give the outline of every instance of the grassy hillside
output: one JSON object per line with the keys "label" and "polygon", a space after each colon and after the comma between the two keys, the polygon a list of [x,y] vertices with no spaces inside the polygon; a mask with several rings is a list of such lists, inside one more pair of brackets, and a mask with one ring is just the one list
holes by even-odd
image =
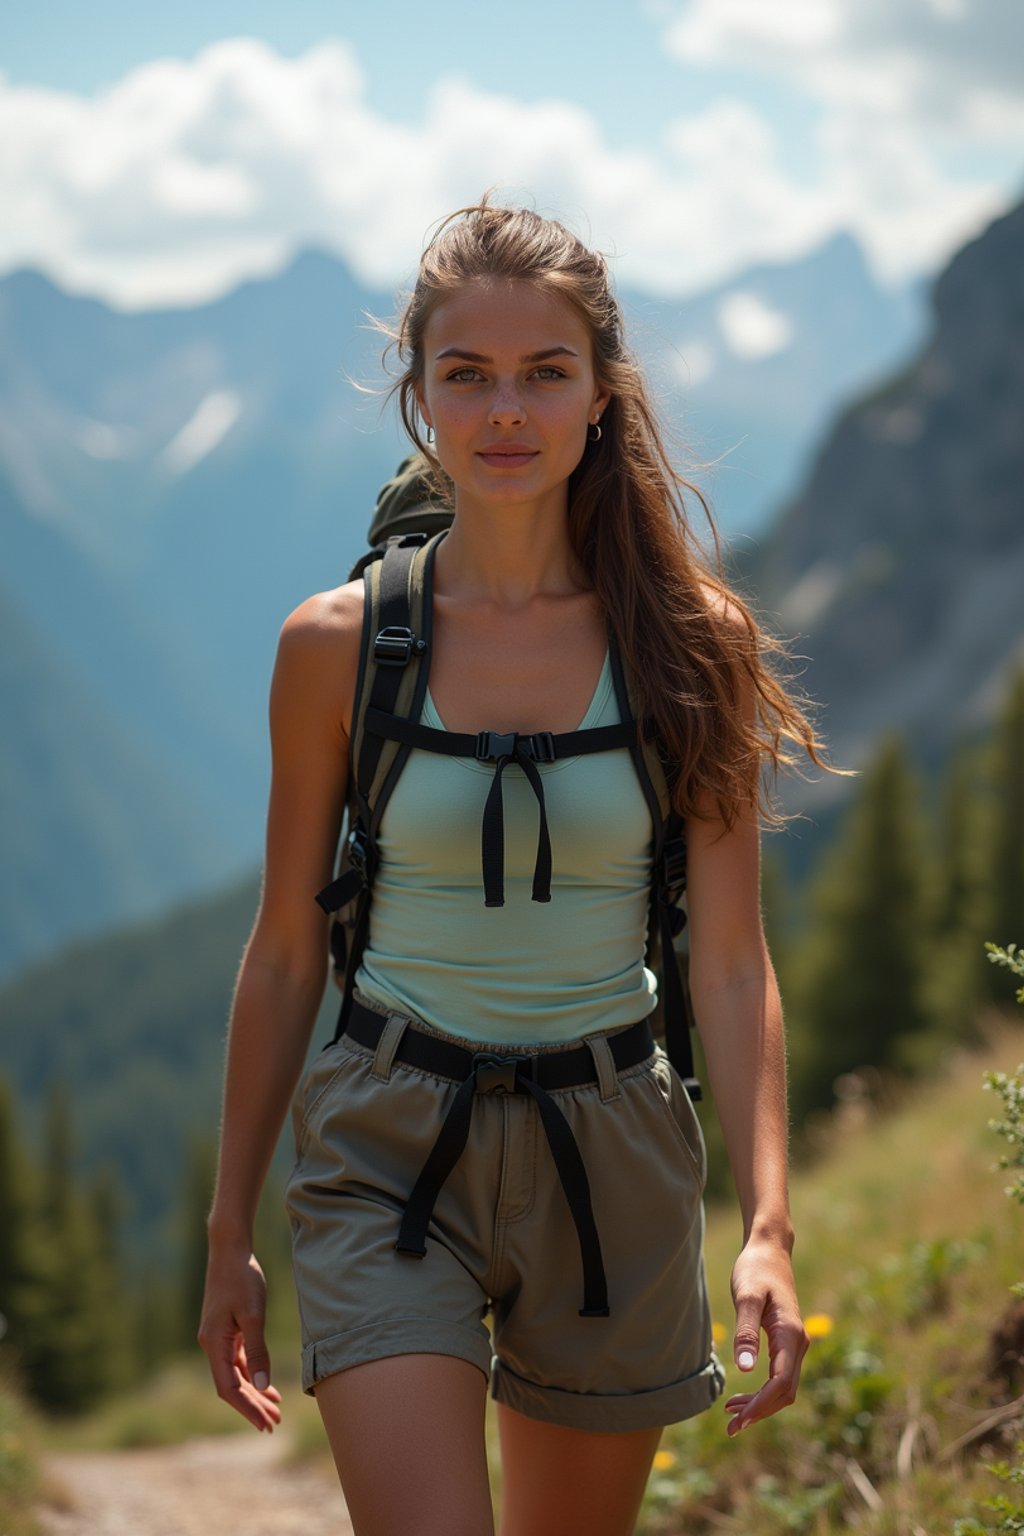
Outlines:
{"label": "grassy hillside", "polygon": [[[1007,1287],[1024,1273],[1022,1217],[1002,1193],[1006,1178],[995,1166],[1003,1145],[987,1125],[999,1105],[981,1086],[986,1067],[1011,1071],[1024,1056],[1024,1027],[994,1021],[983,1050],[949,1057],[931,1082],[851,1100],[819,1126],[819,1160],[792,1175],[792,1205],[797,1236],[794,1260],[803,1311],[816,1337],[804,1364],[798,1403],[730,1442],[723,1402],[741,1383],[732,1364],[730,1274],[741,1234],[736,1205],[709,1210],[706,1251],[713,1311],[728,1379],[724,1397],[706,1414],[665,1431],[639,1529],[643,1536],[809,1533],[813,1536],[950,1536],[954,1520],[997,1488],[984,1463],[1011,1451],[1024,1409],[985,1430],[984,1425],[1024,1390],[1024,1327],[1017,1343],[1020,1363],[993,1370],[993,1330],[1014,1306]],[[202,1427],[246,1428],[215,1400],[199,1353],[129,1400],[108,1405],[101,1416],[61,1432],[61,1441],[91,1448],[184,1438]],[[327,1454],[314,1403],[299,1392],[293,1302],[280,1280],[272,1299],[275,1378],[285,1394],[285,1422],[301,1451]],[[500,1481],[494,1404],[488,1404],[488,1440],[495,1486]]]}
{"label": "grassy hillside", "polygon": [[[986,1067],[1011,1071],[1024,1056],[1024,1028],[995,1022],[983,1051],[952,1055],[932,1083],[883,1091],[884,1106],[855,1099],[821,1126],[821,1160],[793,1176],[794,1265],[803,1312],[817,1336],[805,1360],[797,1404],[729,1441],[720,1403],[694,1421],[667,1429],[648,1497],[647,1533],[805,1533],[828,1536],[855,1530],[869,1536],[949,1536],[955,1518],[998,1489],[984,1462],[1008,1455],[1024,1429],[1024,1399],[1005,1422],[979,1434],[981,1426],[1024,1391],[1024,1318],[1016,1342],[1019,1363],[993,1370],[993,1331],[1015,1306],[1007,1288],[1024,1274],[1024,1223],[1003,1192],[1007,1177],[995,1165],[1004,1145],[987,1125],[1000,1106],[981,1084]],[[706,1249],[713,1313],[726,1330],[719,1347],[728,1374],[724,1399],[749,1386],[732,1365],[730,1274],[741,1232],[735,1212],[709,1218]],[[763,1348],[755,1381],[763,1381],[767,1363]]]}

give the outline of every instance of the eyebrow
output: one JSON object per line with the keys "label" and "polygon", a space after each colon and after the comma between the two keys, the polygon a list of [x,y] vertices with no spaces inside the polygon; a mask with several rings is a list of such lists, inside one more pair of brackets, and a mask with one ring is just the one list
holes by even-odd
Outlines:
{"label": "eyebrow", "polygon": [[[565,346],[559,346],[522,356],[518,359],[522,363],[538,363],[557,356],[579,357],[577,353]],[[474,363],[489,364],[493,362],[492,358],[463,349],[456,345],[443,350],[436,355],[436,361],[451,357],[457,357]]]}

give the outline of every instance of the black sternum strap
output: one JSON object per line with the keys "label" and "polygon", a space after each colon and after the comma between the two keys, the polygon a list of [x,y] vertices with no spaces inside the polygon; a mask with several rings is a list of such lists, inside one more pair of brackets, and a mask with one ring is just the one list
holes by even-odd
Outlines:
{"label": "black sternum strap", "polygon": [[505,769],[513,762],[522,770],[536,797],[539,813],[538,843],[531,899],[543,903],[551,900],[552,855],[542,779],[536,764],[636,745],[636,726],[632,722],[557,734],[546,732],[527,734],[482,731],[473,735],[429,727],[371,706],[365,712],[364,731],[381,739],[395,740],[406,746],[449,756],[472,758],[482,762],[495,761],[495,773],[484,809],[481,840],[485,906],[504,906],[504,815],[502,780]]}
{"label": "black sternum strap", "polygon": [[534,761],[550,761],[632,746],[636,744],[636,727],[633,721],[557,734],[542,732],[532,734],[502,733],[483,731],[473,734],[452,732],[424,725],[370,705],[365,712],[364,730],[372,735],[443,755],[490,760],[511,749],[510,742],[519,741]]}

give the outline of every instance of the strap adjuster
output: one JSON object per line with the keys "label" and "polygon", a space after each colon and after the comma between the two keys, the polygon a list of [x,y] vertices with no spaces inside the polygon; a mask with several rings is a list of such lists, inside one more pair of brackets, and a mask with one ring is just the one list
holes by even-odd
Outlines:
{"label": "strap adjuster", "polygon": [[416,637],[411,630],[403,626],[386,626],[377,635],[374,642],[373,655],[375,663],[380,666],[391,666],[404,667],[409,661],[413,653],[420,655],[426,648],[426,642]]}
{"label": "strap adjuster", "polygon": [[536,733],[528,738],[530,755],[535,763],[549,763],[557,760],[553,733],[545,731]]}

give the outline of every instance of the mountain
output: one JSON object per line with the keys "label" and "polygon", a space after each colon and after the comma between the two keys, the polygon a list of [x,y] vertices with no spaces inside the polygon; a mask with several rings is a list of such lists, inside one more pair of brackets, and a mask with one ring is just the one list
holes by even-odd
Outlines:
{"label": "mountain", "polygon": [[[798,648],[812,657],[805,683],[828,707],[825,724],[837,762],[857,765],[885,727],[899,726],[920,754],[935,761],[957,731],[978,729],[990,721],[1008,667],[1024,641],[1024,438],[1024,206],[998,220],[955,257],[934,285],[931,334],[911,363],[842,413],[770,537],[746,555],[740,572],[761,609],[803,635]],[[5,1063],[21,1100],[34,1118],[52,1076],[72,1081],[84,1163],[114,1162],[129,1182],[130,1220],[144,1243],[159,1244],[190,1131],[213,1125],[233,980],[258,897],[258,880],[253,872],[231,889],[178,907],[167,916],[39,961],[0,990]],[[5,659],[21,647],[27,656],[19,674],[10,664],[0,676],[16,702],[14,739],[38,742],[39,776],[72,751],[31,719],[32,679],[54,673],[46,695],[55,714],[70,710],[70,734],[92,752],[86,721],[101,719],[87,680],[43,661],[34,616],[1,613]],[[26,822],[39,865],[66,881],[57,836],[52,838]],[[323,1043],[337,999],[329,987],[313,1042]],[[834,792],[846,782],[825,779],[817,793]],[[24,774],[9,798],[20,804]]]}
{"label": "mountain", "polygon": [[9,597],[0,590],[0,689],[5,745],[0,757],[0,805],[4,874],[0,889],[0,970],[10,971],[29,954],[46,952],[67,934],[97,933],[122,921],[125,910],[152,915],[166,906],[168,893],[191,887],[199,870],[208,882],[221,882],[230,852],[212,820],[204,825],[159,754],[121,727],[75,671],[72,662],[56,654]]}
{"label": "mountain", "polygon": [[627,319],[667,396],[679,398],[678,428],[695,464],[695,477],[711,495],[716,516],[730,540],[768,528],[782,499],[804,471],[806,458],[833,414],[852,394],[877,381],[919,343],[925,313],[920,288],[880,288],[867,265],[862,248],[849,233],[838,233],[817,251],[788,263],[761,264],[681,304],[624,294]]}
{"label": "mountain", "polygon": [[[846,408],[823,443],[810,472],[767,538],[742,565],[744,578],[763,610],[776,615],[783,632],[801,634],[798,650],[811,658],[804,680],[810,693],[826,705],[825,723],[836,761],[857,767],[886,728],[902,730],[922,763],[936,765],[958,733],[973,734],[990,723],[1012,666],[1024,655],[1024,203],[997,220],[955,256],[933,285],[931,334],[911,364]],[[827,779],[817,787],[819,799],[836,795],[841,781]]]}
{"label": "mountain", "polygon": [[[149,871],[149,895],[155,902],[210,888],[210,858],[224,857],[216,886],[260,857],[269,770],[267,694],[279,627],[303,598],[343,579],[362,542],[378,485],[405,450],[379,399],[351,382],[381,390],[381,338],[365,314],[389,315],[393,298],[365,289],[333,254],[308,250],[283,271],[197,308],[130,314],[61,290],[40,273],[22,269],[0,281],[0,586],[58,663],[66,657],[93,711],[117,734],[125,754],[163,766],[152,775],[149,821],[127,813],[125,823],[61,847],[50,839],[16,735],[7,732],[1,752],[13,758],[11,818],[36,825],[36,872],[62,865],[71,900],[17,924],[0,959],[0,975],[43,954],[38,945],[83,934],[99,913],[123,920],[137,911],[138,885],[121,876],[117,846],[132,846]],[[668,415],[707,458],[747,436],[710,488],[727,527],[757,516],[793,474],[835,394],[898,356],[913,328],[913,300],[879,291],[850,237],[840,237],[793,266],[762,267],[679,305],[624,295]],[[179,855],[201,849],[186,877],[146,826],[180,825]],[[0,905],[13,910],[23,888],[8,865],[0,879]],[[18,687],[32,690],[31,648],[22,648]],[[110,893],[94,914],[79,893],[98,888]],[[174,808],[161,806],[160,784],[172,783]],[[64,753],[63,773],[74,775],[76,756]]]}

